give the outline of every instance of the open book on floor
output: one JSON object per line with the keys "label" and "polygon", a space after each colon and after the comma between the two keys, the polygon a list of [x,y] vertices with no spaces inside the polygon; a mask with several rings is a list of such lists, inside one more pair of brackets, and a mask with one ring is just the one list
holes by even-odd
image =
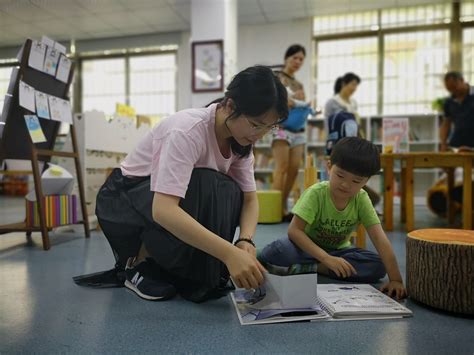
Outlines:
{"label": "open book on floor", "polygon": [[412,311],[400,304],[396,301],[372,286],[367,284],[318,284],[317,291],[317,296],[318,304],[335,320],[343,320],[384,319],[401,318],[413,316]]}
{"label": "open book on floor", "polygon": [[323,310],[320,306],[315,303],[313,307],[299,308],[284,308],[286,309],[276,308],[271,309],[263,308],[259,308],[257,304],[263,299],[262,290],[260,288],[256,290],[237,289],[230,295],[241,325],[250,325],[276,323],[302,321],[321,320],[329,317],[326,311]]}
{"label": "open book on floor", "polygon": [[407,308],[375,288],[367,284],[318,284],[316,297],[313,304],[299,307],[291,307],[286,305],[284,300],[277,300],[269,285],[269,277],[265,285],[270,292],[265,291],[265,287],[254,290],[237,289],[230,294],[241,325],[265,324],[287,322],[332,320],[336,321],[345,320],[392,319],[404,318],[412,316],[412,312]]}
{"label": "open book on floor", "polygon": [[314,320],[327,318],[328,314],[315,302],[317,291],[317,274],[277,275],[269,273],[265,273],[265,282],[260,288],[253,290],[238,289],[231,293],[232,300],[241,324],[242,325],[302,321]]}

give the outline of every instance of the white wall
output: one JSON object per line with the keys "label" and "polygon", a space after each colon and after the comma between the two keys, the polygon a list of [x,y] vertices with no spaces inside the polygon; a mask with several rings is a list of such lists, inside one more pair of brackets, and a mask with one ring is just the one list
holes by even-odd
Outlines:
{"label": "white wall", "polygon": [[[296,21],[259,25],[242,25],[238,27],[237,62],[237,70],[239,71],[256,64],[270,65],[283,64],[285,51],[291,44],[302,44],[306,49],[306,60],[304,65],[295,76],[303,83],[308,99],[312,97],[312,87],[311,83],[312,73],[312,36],[311,32],[312,26],[311,18]],[[180,110],[191,107],[191,66],[190,33],[183,33],[179,44],[178,57],[178,105],[177,109]]]}
{"label": "white wall", "polygon": [[262,25],[248,25],[239,27],[238,42],[238,60],[237,62],[239,71],[256,64],[271,65],[283,64],[285,51],[291,44],[299,44],[305,47],[306,51],[306,60],[303,66],[296,74],[296,78],[303,83],[307,97],[309,99],[312,91],[311,79],[312,67],[311,61],[312,55],[312,37],[311,33],[312,25],[311,18],[296,21],[275,23]]}

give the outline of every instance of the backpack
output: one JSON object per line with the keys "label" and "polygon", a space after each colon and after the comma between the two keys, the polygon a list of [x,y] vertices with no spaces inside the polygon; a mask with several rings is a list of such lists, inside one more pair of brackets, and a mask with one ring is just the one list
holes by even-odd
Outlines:
{"label": "backpack", "polygon": [[308,106],[304,107],[295,107],[290,109],[288,118],[284,121],[283,121],[281,125],[283,128],[293,132],[297,132],[301,130],[305,127],[308,115],[312,113],[312,109]]}
{"label": "backpack", "polygon": [[341,111],[328,117],[328,131],[329,129],[326,145],[326,154],[330,155],[333,147],[339,140],[345,137],[350,137],[358,135],[358,125],[356,120],[354,114],[346,111]]}

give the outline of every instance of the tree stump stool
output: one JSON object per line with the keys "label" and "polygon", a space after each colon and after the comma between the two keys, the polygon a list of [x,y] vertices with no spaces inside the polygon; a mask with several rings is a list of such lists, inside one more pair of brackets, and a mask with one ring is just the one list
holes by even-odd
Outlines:
{"label": "tree stump stool", "polygon": [[410,232],[406,242],[406,249],[407,267],[406,271],[407,291],[411,298],[433,307],[448,311],[470,315],[474,314],[474,231],[468,230],[446,229],[423,229]]}

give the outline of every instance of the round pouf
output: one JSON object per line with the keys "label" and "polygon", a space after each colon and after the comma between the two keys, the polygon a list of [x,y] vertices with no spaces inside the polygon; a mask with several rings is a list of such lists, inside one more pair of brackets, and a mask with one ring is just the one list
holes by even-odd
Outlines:
{"label": "round pouf", "polygon": [[413,231],[408,234],[406,245],[407,268],[406,272],[407,290],[411,298],[433,307],[448,311],[470,315],[474,314],[474,231],[451,229],[423,229]]}
{"label": "round pouf", "polygon": [[257,191],[257,195],[259,204],[259,214],[258,223],[280,223],[282,220],[282,198],[281,191],[275,190],[260,190],[262,191]]}

